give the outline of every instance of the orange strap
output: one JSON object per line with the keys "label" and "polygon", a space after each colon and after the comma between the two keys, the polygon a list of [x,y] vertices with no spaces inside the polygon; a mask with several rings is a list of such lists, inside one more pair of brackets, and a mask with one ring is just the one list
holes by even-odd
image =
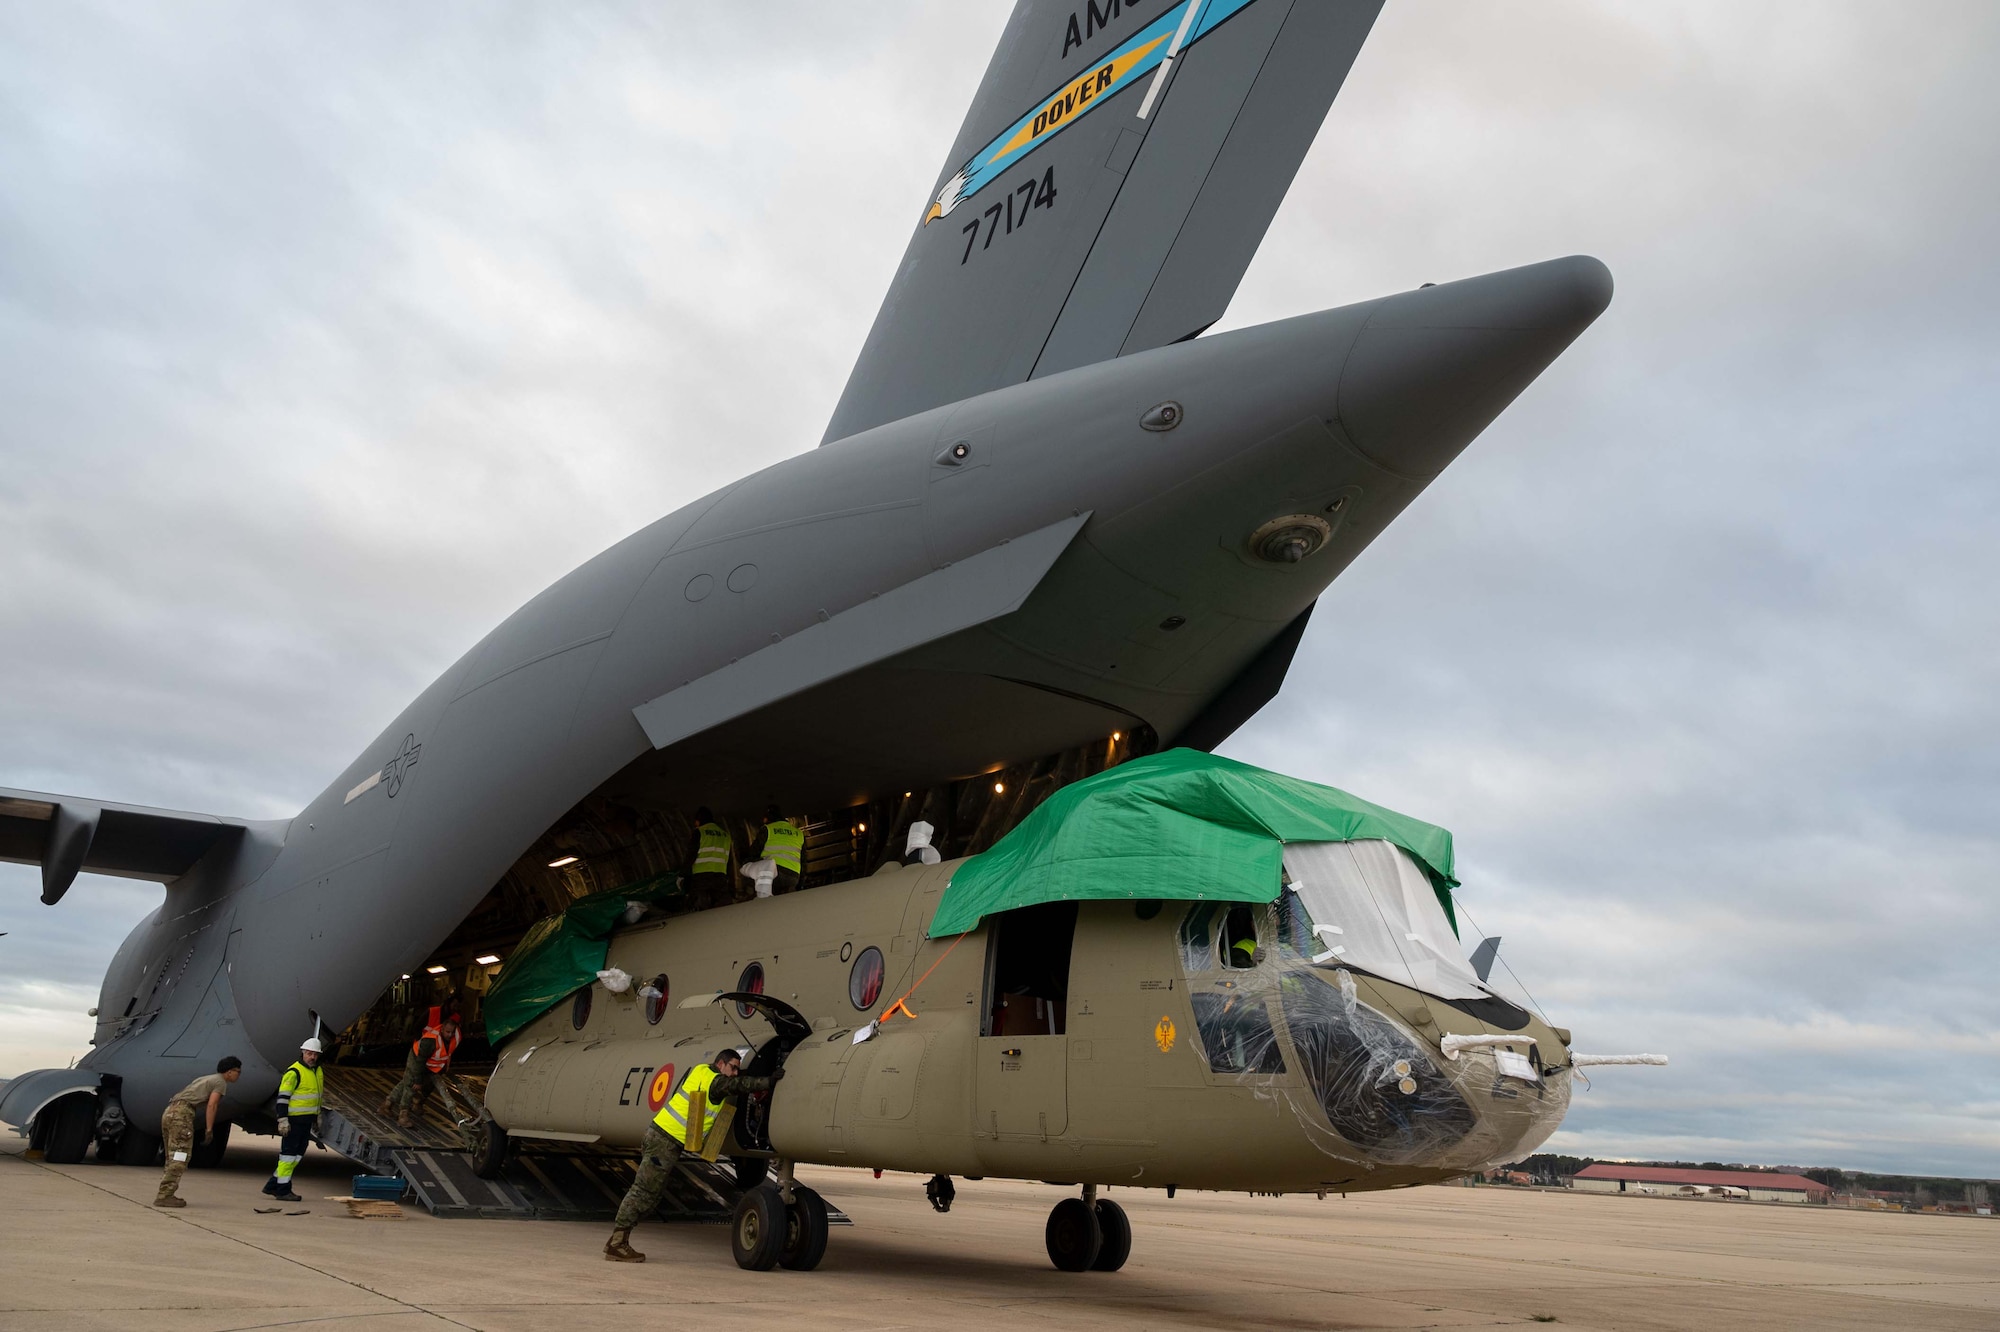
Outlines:
{"label": "orange strap", "polygon": [[899,1011],[914,1021],[916,1013],[905,1003],[927,979],[966,935],[972,931],[968,930],[955,937],[953,941],[916,982],[879,1015],[878,1023],[885,1023]]}

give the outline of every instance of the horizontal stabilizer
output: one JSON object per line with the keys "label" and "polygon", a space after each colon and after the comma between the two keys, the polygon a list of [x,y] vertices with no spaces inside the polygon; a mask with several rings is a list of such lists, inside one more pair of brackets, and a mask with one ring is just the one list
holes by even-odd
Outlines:
{"label": "horizontal stabilizer", "polygon": [[717,671],[635,707],[634,714],[657,750],[833,679],[1017,610],[1043,578],[1091,515],[1085,512],[1016,538],[881,594]]}
{"label": "horizontal stabilizer", "polygon": [[0,861],[41,865],[44,903],[52,905],[62,897],[79,872],[169,882],[187,872],[224,838],[240,837],[244,822],[209,815],[87,800],[69,796],[0,788]]}
{"label": "horizontal stabilizer", "polygon": [[1382,0],[1019,0],[933,194],[917,212],[915,231],[825,434],[826,443],[982,392],[1193,337],[1222,316],[1381,7]]}

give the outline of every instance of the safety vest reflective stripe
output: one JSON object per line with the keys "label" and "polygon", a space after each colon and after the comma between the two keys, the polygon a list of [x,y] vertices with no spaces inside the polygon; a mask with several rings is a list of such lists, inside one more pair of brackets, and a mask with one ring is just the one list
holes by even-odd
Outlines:
{"label": "safety vest reflective stripe", "polygon": [[309,1068],[296,1060],[288,1069],[281,1080],[280,1098],[288,1114],[296,1116],[318,1114],[321,1105],[323,1082],[323,1071],[317,1068]]}
{"label": "safety vest reflective stripe", "polygon": [[700,825],[698,849],[693,863],[693,873],[726,873],[731,849],[731,838],[727,831],[713,823]]}
{"label": "safety vest reflective stripe", "polygon": [[788,821],[781,820],[767,825],[764,847],[764,856],[774,861],[779,867],[796,873],[801,870],[804,835],[798,827]]}
{"label": "safety vest reflective stripe", "polygon": [[448,1066],[459,1040],[456,1031],[447,1043],[438,1026],[426,1027],[412,1047],[412,1052],[422,1056],[421,1045],[426,1038],[434,1041],[434,1052],[426,1060],[426,1066],[433,1072],[443,1072]]}
{"label": "safety vest reflective stripe", "polygon": [[[677,1141],[686,1143],[686,1118],[693,1094],[698,1091],[705,1093],[718,1075],[712,1066],[704,1064],[691,1069],[679,1088],[668,1102],[655,1116],[654,1123],[664,1132]],[[720,1108],[711,1101],[706,1104],[702,1127],[704,1138],[713,1126]]]}

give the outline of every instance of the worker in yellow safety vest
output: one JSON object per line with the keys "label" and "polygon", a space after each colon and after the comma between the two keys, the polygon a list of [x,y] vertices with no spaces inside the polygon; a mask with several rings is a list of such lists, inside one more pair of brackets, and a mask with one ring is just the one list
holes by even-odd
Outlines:
{"label": "worker in yellow safety vest", "polygon": [[741,1053],[734,1049],[719,1051],[712,1064],[698,1065],[689,1070],[672,1097],[664,1104],[644,1134],[635,1178],[619,1207],[605,1251],[607,1261],[644,1262],[646,1256],[629,1245],[631,1228],[655,1211],[666,1183],[684,1152],[691,1150],[713,1159],[720,1144],[713,1141],[715,1133],[728,1134],[727,1121],[717,1128],[722,1105],[742,1093],[768,1091],[785,1075],[782,1067],[769,1076],[741,1076]]}
{"label": "worker in yellow safety vest", "polygon": [[290,1185],[316,1124],[321,1107],[324,1071],[319,1067],[324,1048],[318,1038],[309,1038],[301,1044],[299,1057],[282,1076],[276,1103],[277,1123],[281,1137],[280,1152],[273,1175],[263,1187],[263,1192],[281,1201],[301,1201]]}
{"label": "worker in yellow safety vest", "polygon": [[767,809],[763,842],[760,857],[775,862],[776,872],[772,890],[774,894],[788,893],[797,889],[800,882],[804,844],[804,831],[783,816],[775,804]]}
{"label": "worker in yellow safety vest", "polygon": [[691,908],[698,909],[727,905],[731,900],[729,868],[733,845],[731,835],[714,817],[705,805],[696,811],[697,841],[690,872],[688,899]]}

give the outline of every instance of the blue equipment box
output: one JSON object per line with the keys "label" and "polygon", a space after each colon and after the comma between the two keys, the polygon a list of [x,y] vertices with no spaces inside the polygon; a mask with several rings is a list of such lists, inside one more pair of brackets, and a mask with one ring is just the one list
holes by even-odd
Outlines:
{"label": "blue equipment box", "polygon": [[406,1189],[406,1182],[399,1176],[377,1176],[364,1174],[353,1177],[351,1196],[357,1199],[400,1201]]}

